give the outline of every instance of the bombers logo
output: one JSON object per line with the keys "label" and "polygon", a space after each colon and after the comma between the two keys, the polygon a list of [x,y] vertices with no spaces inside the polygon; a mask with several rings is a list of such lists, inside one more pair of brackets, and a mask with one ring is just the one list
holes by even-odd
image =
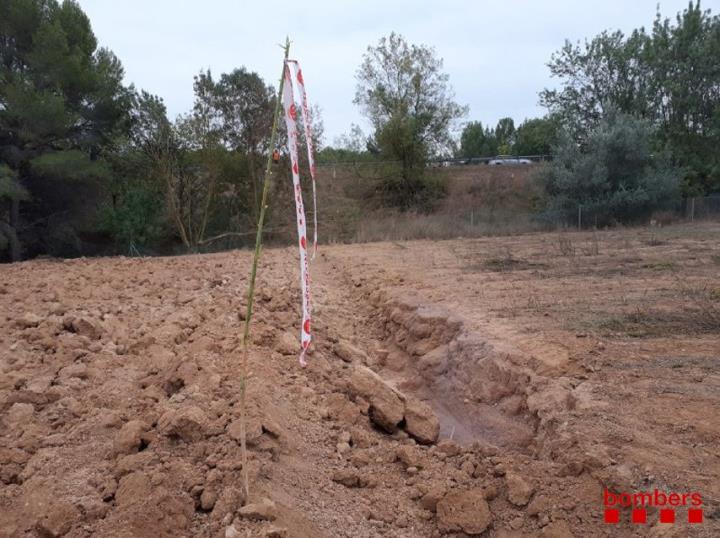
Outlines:
{"label": "bombers logo", "polygon": [[647,524],[649,507],[657,508],[659,513],[658,517],[660,523],[675,523],[678,511],[686,513],[687,522],[691,524],[703,523],[703,502],[701,494],[697,492],[686,493],[668,492],[663,492],[656,489],[652,492],[614,493],[606,489],[603,494],[604,514],[604,521],[608,524],[619,524],[621,508],[631,508],[631,522],[635,524]]}

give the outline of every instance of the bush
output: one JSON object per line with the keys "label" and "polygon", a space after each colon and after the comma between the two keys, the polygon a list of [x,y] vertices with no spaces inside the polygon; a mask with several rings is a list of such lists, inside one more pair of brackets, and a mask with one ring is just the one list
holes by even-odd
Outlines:
{"label": "bush", "polygon": [[146,246],[159,238],[163,233],[162,218],[162,200],[158,194],[140,185],[129,187],[114,206],[107,206],[100,211],[100,229],[113,237],[118,244],[128,248]]}
{"label": "bush", "polygon": [[555,159],[537,175],[547,197],[547,212],[569,220],[577,216],[578,206],[582,205],[584,213],[593,214],[597,223],[602,225],[617,221],[627,223],[647,218],[654,210],[668,209],[678,201],[680,172],[662,155],[653,154],[651,144],[653,130],[646,121],[626,114],[610,112],[588,136],[584,146],[579,145],[565,132],[561,133],[554,152]]}
{"label": "bush", "polygon": [[439,201],[447,195],[447,184],[439,177],[435,177],[424,174],[419,174],[406,180],[400,175],[394,175],[383,179],[380,186],[382,203],[389,207],[397,208],[403,211],[414,210],[424,213],[430,213]]}

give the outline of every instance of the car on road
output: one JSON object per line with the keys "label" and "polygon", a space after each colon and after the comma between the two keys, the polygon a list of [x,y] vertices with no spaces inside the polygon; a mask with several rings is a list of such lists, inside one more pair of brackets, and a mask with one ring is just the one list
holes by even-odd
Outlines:
{"label": "car on road", "polygon": [[487,164],[495,166],[502,165],[525,165],[533,163],[530,159],[515,157],[506,155],[498,155],[493,159],[489,160]]}

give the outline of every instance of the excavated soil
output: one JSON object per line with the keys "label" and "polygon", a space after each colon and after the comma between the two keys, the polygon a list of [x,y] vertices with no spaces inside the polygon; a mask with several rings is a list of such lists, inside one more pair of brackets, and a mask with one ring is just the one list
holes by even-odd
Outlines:
{"label": "excavated soil", "polygon": [[[324,247],[313,265],[315,339],[306,370],[295,359],[299,301],[295,249],[268,249],[261,262],[248,384],[249,500],[243,494],[239,420],[240,370],[239,340],[250,255],[246,252],[149,259],[40,260],[0,267],[0,536],[137,537],[155,536],[425,537],[716,536],[720,534],[720,225],[704,225],[431,242],[425,241]],[[657,510],[649,510],[647,524],[631,524],[626,510],[617,526],[603,523],[603,490],[701,493],[705,522],[690,525],[682,508],[675,524],[659,524]],[[378,374],[376,388],[403,402],[423,400],[439,419],[440,441],[426,444],[407,412],[383,427],[373,395],[358,396],[355,376],[367,366]]]}

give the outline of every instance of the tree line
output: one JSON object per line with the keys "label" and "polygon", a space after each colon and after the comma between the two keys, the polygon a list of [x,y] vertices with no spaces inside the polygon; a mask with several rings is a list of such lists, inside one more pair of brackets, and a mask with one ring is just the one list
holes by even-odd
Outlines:
{"label": "tree line", "polygon": [[548,109],[548,116],[524,121],[516,130],[511,118],[502,118],[495,128],[484,128],[480,122],[469,122],[461,134],[460,157],[487,156],[497,153],[532,154],[548,153],[561,142],[559,134],[561,130],[581,148],[587,146],[595,131],[620,114],[637,119],[650,131],[649,150],[667,155],[672,163],[682,168],[684,193],[698,195],[720,190],[720,88],[720,17],[703,8],[698,0],[671,19],[665,18],[658,12],[650,30],[637,29],[626,35],[619,31],[606,31],[582,43],[567,42],[552,57],[548,65],[551,75],[559,80],[559,88],[540,91],[540,103]]}
{"label": "tree line", "polygon": [[[162,98],[123,84],[124,70],[118,58],[108,49],[99,47],[88,18],[75,1],[35,0],[6,0],[0,6],[0,259],[13,260],[45,254],[60,256],[115,252],[135,252],[151,246],[157,252],[171,252],[177,243],[191,251],[219,236],[241,235],[251,230],[258,213],[260,176],[267,154],[276,91],[257,74],[242,67],[216,77],[208,70],[195,76],[193,109],[171,121]],[[322,137],[322,122],[318,116],[315,123],[316,137]]]}
{"label": "tree line", "polygon": [[540,177],[549,196],[550,210],[572,211],[580,204],[605,214],[609,220],[633,221],[656,209],[671,209],[680,196],[700,196],[720,191],[720,17],[703,8],[698,0],[670,20],[658,12],[650,30],[639,28],[627,35],[619,31],[606,31],[581,44],[568,42],[552,56],[549,66],[551,74],[560,81],[560,88],[541,91],[540,101],[563,127],[554,147],[557,159]]}
{"label": "tree line", "polygon": [[[273,148],[267,146],[276,94],[273,86],[243,66],[218,76],[203,70],[193,78],[194,102],[190,112],[170,120],[162,98],[123,83],[123,64],[110,50],[99,46],[87,17],[74,0],[6,0],[0,3],[0,260],[14,260],[48,254],[58,256],[118,252],[171,252],[178,247],[192,251],[218,241],[217,245],[237,246],[255,225],[263,163]],[[390,162],[367,187],[369,195],[394,208],[430,210],[446,189],[426,168],[428,159],[451,156],[471,157],[501,154],[554,154],[554,159],[538,176],[546,195],[537,210],[544,212],[566,213],[578,204],[606,210],[617,220],[631,220],[676,197],[720,191],[720,20],[696,1],[672,20],[657,16],[651,30],[637,29],[627,36],[619,32],[605,32],[581,44],[566,43],[547,64],[560,87],[541,91],[540,102],[549,109],[546,117],[527,119],[516,127],[511,118],[503,118],[493,128],[476,121],[461,124],[469,109],[457,102],[441,60],[431,46],[411,44],[394,32],[368,47],[357,70],[354,102],[372,125],[368,135],[355,126],[331,147],[322,148],[322,122],[318,107],[312,108],[319,162],[337,160],[374,160]],[[274,181],[273,190],[288,189],[289,181]],[[288,167],[277,167],[283,179]]]}
{"label": "tree line", "polygon": [[[367,152],[401,160],[403,170],[383,182],[392,188],[400,184],[400,195],[392,199],[403,207],[443,195],[437,184],[423,177],[423,167],[412,164],[453,152],[456,157],[485,157],[500,154],[531,155],[552,154],[555,158],[535,176],[545,194],[537,206],[539,218],[565,219],[582,206],[600,216],[597,223],[631,222],[643,219],[655,210],[676,209],[683,197],[720,193],[720,17],[703,8],[698,0],[670,20],[658,12],[650,30],[637,29],[625,36],[621,31],[606,31],[582,43],[567,43],[551,57],[548,66],[560,87],[541,91],[538,98],[548,111],[546,117],[527,119],[516,128],[512,118],[501,118],[495,127],[484,126],[478,120],[465,123],[457,145],[447,135],[446,128],[464,116],[466,108],[446,102],[451,93],[445,76],[438,75],[441,62],[427,63],[433,50],[422,47],[406,47],[401,39],[382,41],[377,49],[370,48],[361,72],[359,90],[364,90],[371,99],[368,107],[363,93],[356,97],[372,122],[374,131],[367,141]],[[440,133],[427,127],[426,116],[408,107],[420,85],[415,82],[429,76],[428,86],[437,93],[426,110],[437,107]],[[368,63],[379,66],[386,77],[365,77]],[[404,96],[387,105],[387,97]],[[399,87],[389,92],[386,81]],[[350,141],[357,141],[357,133],[351,133]],[[413,179],[399,184],[398,177]],[[367,79],[372,90],[362,86]],[[423,143],[434,138],[440,143]],[[424,87],[418,92],[427,97]]]}
{"label": "tree line", "polygon": [[522,155],[527,156],[550,155],[557,140],[560,123],[555,117],[549,117],[526,119],[516,129],[514,119],[507,117],[501,118],[494,128],[484,127],[480,121],[469,122],[463,129],[460,139],[460,146],[456,154],[459,157],[489,157],[499,155]]}

